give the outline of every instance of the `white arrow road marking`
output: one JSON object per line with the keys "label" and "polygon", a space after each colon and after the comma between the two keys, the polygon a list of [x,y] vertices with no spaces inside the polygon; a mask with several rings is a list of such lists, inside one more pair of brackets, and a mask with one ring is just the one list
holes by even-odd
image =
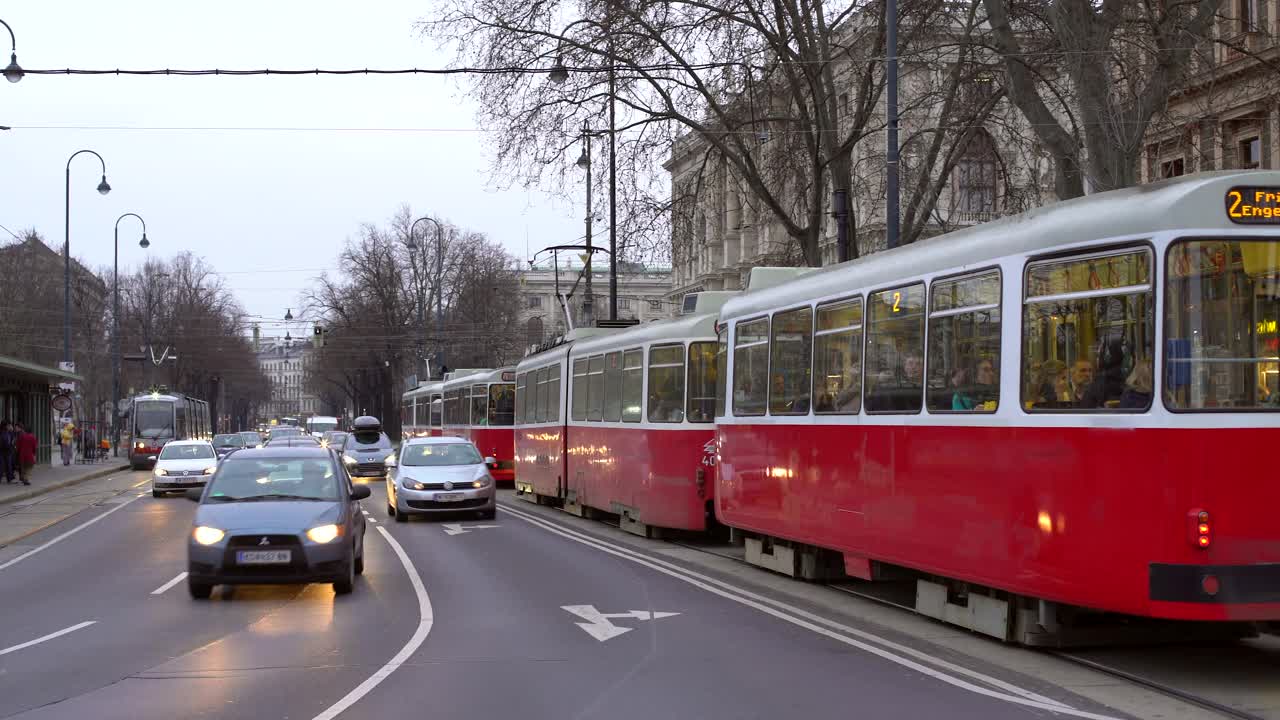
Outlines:
{"label": "white arrow road marking", "polygon": [[6,648],[0,650],[0,656],[8,654],[70,633],[83,628],[93,625],[97,621],[86,621],[46,635],[27,642],[16,645]]}
{"label": "white arrow road marking", "polygon": [[162,594],[176,585],[188,576],[188,572],[184,571],[152,592],[151,595],[158,595]]}
{"label": "white arrow road marking", "polygon": [[642,610],[634,610],[621,613],[606,614],[599,611],[592,605],[573,605],[571,606],[561,606],[563,610],[582,618],[589,622],[575,624],[597,640],[603,642],[630,631],[635,628],[617,626],[610,622],[611,618],[628,618],[645,621],[670,617],[681,614],[676,612],[658,612]]}
{"label": "white arrow road marking", "polygon": [[497,525],[469,525],[464,528],[461,524],[453,523],[455,524],[441,524],[447,535],[453,536],[454,535],[464,534],[474,529],[487,529],[501,527]]}

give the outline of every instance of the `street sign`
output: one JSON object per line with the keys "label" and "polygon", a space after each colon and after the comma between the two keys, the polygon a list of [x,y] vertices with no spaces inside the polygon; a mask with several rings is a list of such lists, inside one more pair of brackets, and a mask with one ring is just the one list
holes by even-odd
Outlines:
{"label": "street sign", "polygon": [[675,616],[681,614],[677,612],[662,612],[643,610],[634,610],[620,613],[604,614],[591,605],[574,605],[572,606],[562,606],[562,609],[587,621],[574,623],[598,641],[603,642],[631,631],[635,628],[616,626],[609,620],[626,618],[642,621],[661,619]]}
{"label": "street sign", "polygon": [[72,398],[66,394],[61,394],[54,397],[51,401],[51,405],[53,409],[61,413],[65,412],[71,409],[72,405]]}

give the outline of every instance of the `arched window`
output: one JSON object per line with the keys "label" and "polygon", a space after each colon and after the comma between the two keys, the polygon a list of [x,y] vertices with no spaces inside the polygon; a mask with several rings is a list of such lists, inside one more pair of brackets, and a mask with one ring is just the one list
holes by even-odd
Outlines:
{"label": "arched window", "polygon": [[541,317],[531,317],[527,323],[527,335],[526,344],[531,345],[536,345],[541,343],[543,339],[543,322]]}
{"label": "arched window", "polygon": [[997,177],[998,158],[994,143],[986,132],[978,132],[971,137],[962,157],[957,163],[952,174],[952,210],[957,216],[952,218],[961,222],[983,222],[993,218],[996,213]]}

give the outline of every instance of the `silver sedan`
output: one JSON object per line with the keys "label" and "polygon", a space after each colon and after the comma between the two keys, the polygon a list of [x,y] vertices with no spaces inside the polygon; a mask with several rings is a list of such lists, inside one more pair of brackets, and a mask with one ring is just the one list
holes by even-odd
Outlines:
{"label": "silver sedan", "polygon": [[464,439],[451,437],[412,438],[405,442],[394,460],[389,460],[386,482],[389,515],[402,522],[407,521],[410,515],[475,511],[488,520],[496,515],[496,487],[489,470],[494,464],[493,458],[484,458],[474,444]]}

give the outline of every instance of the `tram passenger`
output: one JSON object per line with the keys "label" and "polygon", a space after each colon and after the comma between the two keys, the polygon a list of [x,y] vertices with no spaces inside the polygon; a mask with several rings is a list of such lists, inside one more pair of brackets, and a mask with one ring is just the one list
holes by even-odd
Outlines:
{"label": "tram passenger", "polygon": [[974,398],[970,392],[968,370],[962,367],[957,367],[952,371],[949,383],[953,391],[951,409],[955,411],[970,411],[974,409],[976,404]]}
{"label": "tram passenger", "polygon": [[1126,386],[1126,375],[1124,371],[1125,353],[1123,340],[1112,339],[1099,351],[1098,370],[1092,381],[1088,384],[1083,397],[1079,401],[1079,407],[1094,408],[1115,407]]}
{"label": "tram passenger", "polygon": [[1151,403],[1153,392],[1153,372],[1149,359],[1139,359],[1135,365],[1126,382],[1126,386],[1120,398],[1119,407],[1125,409],[1146,409]]}
{"label": "tram passenger", "polygon": [[1067,367],[1062,361],[1050,359],[1044,362],[1037,375],[1034,395],[1037,399],[1034,404],[1034,408],[1043,409],[1070,407],[1072,399],[1071,377]]}
{"label": "tram passenger", "polygon": [[1092,362],[1086,359],[1079,359],[1073,364],[1070,375],[1070,395],[1069,400],[1073,406],[1078,408],[1097,407],[1089,404],[1092,400],[1089,390],[1095,378],[1095,370]]}
{"label": "tram passenger", "polygon": [[951,384],[955,391],[952,397],[952,410],[962,411],[973,410],[994,410],[998,392],[994,365],[992,359],[982,359],[977,363],[974,383],[968,384],[968,370],[959,367],[952,375]]}

